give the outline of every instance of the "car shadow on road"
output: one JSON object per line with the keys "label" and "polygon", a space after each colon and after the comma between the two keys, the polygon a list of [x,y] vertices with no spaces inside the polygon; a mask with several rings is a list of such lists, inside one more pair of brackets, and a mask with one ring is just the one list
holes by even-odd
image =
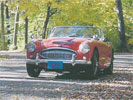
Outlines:
{"label": "car shadow on road", "polygon": [[100,75],[96,78],[94,78],[88,77],[90,76],[85,73],[74,73],[76,74],[70,73],[63,73],[62,75],[58,75],[54,78],[57,79],[66,79],[79,80],[94,80],[104,76],[104,74],[103,73],[99,74]]}
{"label": "car shadow on road", "polygon": [[101,80],[102,81],[110,79],[111,80],[115,80],[113,79],[120,81],[122,80],[116,77],[119,77],[124,76],[128,78],[130,78],[130,76],[133,76],[133,74],[131,73],[126,74],[128,73],[117,73],[119,72],[115,73],[117,72],[114,73],[109,75],[103,74],[105,73],[100,73],[97,78],[92,78],[88,76],[84,73],[73,74],[69,73],[65,73],[61,75],[58,75],[54,78],[57,79],[66,79],[79,80]]}

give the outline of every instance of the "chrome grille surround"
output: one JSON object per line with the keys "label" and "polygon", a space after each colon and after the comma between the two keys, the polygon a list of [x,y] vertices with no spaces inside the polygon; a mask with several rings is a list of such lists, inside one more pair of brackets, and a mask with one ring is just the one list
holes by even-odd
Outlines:
{"label": "chrome grille surround", "polygon": [[53,47],[51,48],[44,49],[39,53],[39,57],[40,56],[44,59],[48,59],[52,60],[50,59],[61,60],[72,60],[72,56],[75,55],[76,58],[77,54],[74,50],[66,48],[58,47]]}

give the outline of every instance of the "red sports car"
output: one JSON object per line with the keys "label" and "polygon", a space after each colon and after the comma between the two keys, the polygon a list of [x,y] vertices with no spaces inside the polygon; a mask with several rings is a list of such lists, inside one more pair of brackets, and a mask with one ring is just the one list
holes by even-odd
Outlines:
{"label": "red sports car", "polygon": [[105,39],[103,34],[102,29],[94,27],[88,26],[58,26],[53,28],[47,39],[41,40],[34,40],[28,44],[27,45],[27,62],[26,64],[28,75],[32,77],[38,77],[42,69],[46,71],[52,71],[61,72],[65,71],[76,72],[82,72],[80,71],[87,73],[88,77],[92,77],[93,78],[97,77],[99,72],[102,71],[106,73],[111,74],[113,70],[113,54],[114,56],[113,48],[112,44]]}

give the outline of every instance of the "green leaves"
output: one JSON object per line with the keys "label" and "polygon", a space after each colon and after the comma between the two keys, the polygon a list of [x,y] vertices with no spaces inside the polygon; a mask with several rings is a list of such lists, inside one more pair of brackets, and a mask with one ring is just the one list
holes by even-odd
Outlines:
{"label": "green leaves", "polygon": [[[116,11],[115,0],[20,0],[18,3],[18,0],[12,0],[14,1],[8,3],[8,5],[10,9],[12,12],[16,12],[17,5],[18,7],[19,5],[20,18],[21,26],[24,21],[25,17],[28,17],[30,22],[29,23],[29,32],[41,37],[41,36],[43,29],[43,24],[47,15],[47,7],[50,5],[52,9],[50,18],[48,24],[48,29],[50,29],[54,26],[67,25],[91,25],[103,28],[105,36],[109,38],[113,43],[115,48],[118,48],[119,44],[119,37],[117,19],[117,13]],[[128,41],[132,41],[131,34],[133,27],[133,22],[132,18],[133,14],[133,4],[132,0],[122,0],[123,7],[123,11],[125,22],[126,30],[126,34],[128,37]],[[23,32],[24,28],[22,28],[18,29],[22,32]],[[118,41],[113,41],[115,39]],[[128,43],[131,44],[131,42]]]}

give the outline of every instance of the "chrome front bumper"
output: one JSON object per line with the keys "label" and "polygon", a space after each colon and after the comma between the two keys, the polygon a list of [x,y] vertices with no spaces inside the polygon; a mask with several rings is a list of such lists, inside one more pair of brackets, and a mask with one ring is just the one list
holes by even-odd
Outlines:
{"label": "chrome front bumper", "polygon": [[57,60],[43,59],[39,59],[39,57],[37,53],[36,59],[27,59],[26,62],[29,63],[38,65],[40,63],[48,63],[50,61],[60,61],[65,64],[72,64],[72,66],[75,66],[77,64],[91,64],[92,62],[91,61],[83,60],[75,60],[75,55],[73,55],[71,60]]}

